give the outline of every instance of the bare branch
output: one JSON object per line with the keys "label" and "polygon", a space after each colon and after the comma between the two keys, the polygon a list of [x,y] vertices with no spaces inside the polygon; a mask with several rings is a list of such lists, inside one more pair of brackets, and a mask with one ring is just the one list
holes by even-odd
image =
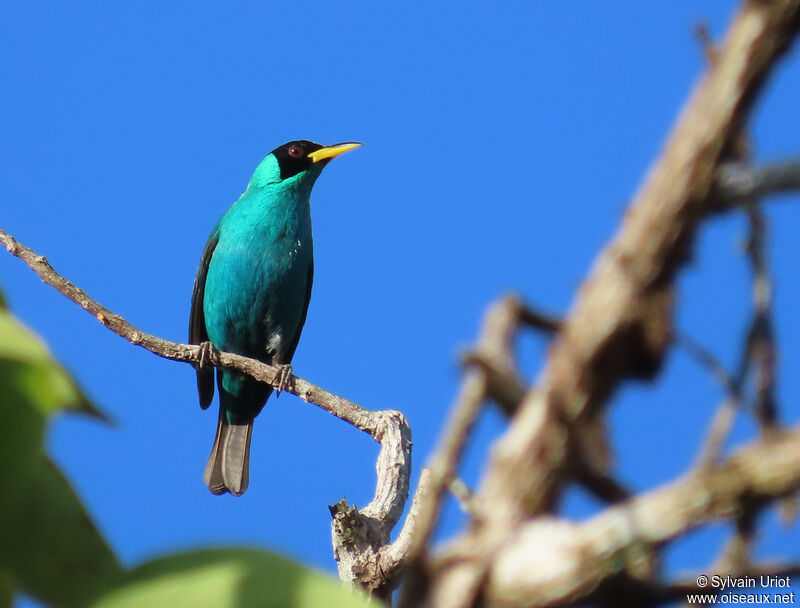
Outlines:
{"label": "bare branch", "polygon": [[413,538],[416,533],[417,523],[422,499],[429,490],[430,472],[429,468],[423,468],[421,472],[419,482],[408,514],[404,524],[397,538],[391,545],[383,547],[380,551],[379,562],[379,569],[385,576],[388,588],[393,588],[405,569]]}
{"label": "bare branch", "polygon": [[562,319],[557,318],[535,310],[525,305],[520,311],[519,318],[519,324],[543,331],[549,334],[554,334],[559,331],[563,323]]}
{"label": "bare branch", "polygon": [[757,398],[756,413],[762,432],[767,433],[777,425],[777,403],[775,393],[775,335],[772,314],[772,280],[766,253],[767,221],[761,209],[754,204],[747,208],[747,214],[750,227],[750,237],[747,250],[753,275],[753,318],[747,340],[747,348],[750,354],[751,365],[756,368],[756,392]]}
{"label": "bare branch", "polygon": [[718,406],[698,456],[695,466],[702,469],[710,466],[717,462],[721,454],[726,440],[733,427],[739,408],[739,400],[729,395]]}
{"label": "bare branch", "polygon": [[526,386],[519,378],[514,369],[509,367],[504,358],[498,358],[481,351],[473,351],[465,354],[462,358],[462,363],[466,366],[474,366],[479,368],[485,377],[487,384],[486,390],[487,396],[491,396],[506,416],[512,416],[517,410],[526,393]]}
{"label": "bare branch", "polygon": [[697,39],[704,54],[708,66],[714,66],[716,59],[717,48],[716,48],[707,22],[702,22],[695,25],[694,32]]}
{"label": "bare branch", "polygon": [[[516,530],[531,514],[546,512],[560,494],[576,443],[577,429],[594,420],[622,380],[633,377],[651,378],[659,367],[671,333],[672,281],[684,262],[698,223],[713,207],[710,197],[724,151],[739,134],[756,97],[771,70],[800,28],[800,0],[778,0],[771,2],[746,1],[715,54],[714,65],[694,91],[665,148],[627,212],[620,231],[597,260],[551,348],[547,365],[503,437],[493,447],[488,468],[476,498],[492,507],[453,548],[448,567],[438,571],[429,596],[438,607],[470,606],[475,602],[486,572]],[[580,450],[592,447],[578,444]]]}
{"label": "bare branch", "polygon": [[596,497],[601,500],[611,504],[622,502],[631,498],[632,494],[627,488],[605,471],[600,470],[584,460],[575,463],[575,469],[573,472],[574,479],[583,486]]}
{"label": "bare branch", "polygon": [[509,313],[516,316],[516,321],[512,326],[510,316],[506,334],[500,334],[490,343],[483,344],[462,356],[462,364],[467,367],[472,366],[479,366],[486,377],[488,397],[495,401],[505,415],[510,417],[515,414],[526,393],[527,388],[518,375],[513,356],[513,331],[517,325],[531,328],[544,332],[547,337],[552,337],[561,327],[562,320],[533,309],[525,305],[514,296],[507,300],[512,303]]}
{"label": "bare branch", "polygon": [[544,516],[522,526],[496,556],[483,591],[483,605],[495,608],[547,606],[581,600],[606,578],[623,568],[630,551],[642,546],[651,546],[671,540],[691,529],[711,521],[736,517],[745,501],[782,498],[800,487],[800,427],[768,442],[760,442],[740,450],[726,462],[700,473],[692,473],[666,486],[639,496],[626,503],[613,507],[585,522],[577,524]]}
{"label": "bare branch", "polygon": [[479,516],[472,503],[474,493],[462,479],[458,477],[454,477],[448,487],[450,493],[456,500],[460,508],[463,512],[475,517]]}
{"label": "bare branch", "polygon": [[726,394],[715,413],[697,459],[697,467],[702,469],[711,466],[717,462],[725,442],[733,426],[737,414],[741,406],[743,388],[747,366],[746,362],[749,356],[746,351],[742,354],[743,360],[736,375],[732,375],[719,360],[716,356],[686,333],[676,332],[676,342],[684,347],[722,386]]}
{"label": "bare branch", "polygon": [[772,281],[766,257],[766,220],[760,208],[752,199],[746,208],[750,229],[747,252],[753,275],[753,313],[735,375],[731,374],[716,357],[687,334],[677,333],[676,340],[722,384],[727,395],[718,408],[698,460],[698,467],[707,466],[717,460],[737,414],[745,399],[744,393],[749,373],[753,367],[757,371],[756,390],[757,397],[755,409],[763,433],[768,432],[777,425],[777,408],[775,394],[775,343],[772,316]]}
{"label": "bare branch", "polygon": [[[416,538],[412,548],[412,555],[416,554],[426,544],[435,524],[441,499],[454,474],[473,424],[483,402],[488,396],[489,382],[485,371],[479,367],[470,370],[462,385],[462,389],[431,461],[430,486],[421,506]],[[493,304],[487,312],[477,351],[486,357],[500,362],[496,366],[507,370],[513,367],[509,350],[523,305],[516,297],[509,296]]]}
{"label": "bare branch", "polygon": [[[716,68],[703,80],[684,113],[663,155],[632,204],[620,233],[600,257],[552,349],[548,364],[535,390],[528,394],[524,408],[507,434],[496,446],[483,491],[505,505],[492,511],[504,527],[522,517],[552,493],[549,487],[555,477],[545,472],[568,457],[566,452],[542,454],[546,446],[566,446],[568,441],[554,441],[552,433],[563,433],[564,425],[542,425],[543,410],[560,409],[559,417],[578,421],[603,402],[621,379],[635,373],[642,359],[659,360],[667,341],[661,327],[669,324],[669,306],[648,305],[654,298],[658,301],[681,262],[714,180],[716,161],[730,137],[737,134],[751,102],[771,66],[798,27],[800,2],[747,3],[720,48]],[[651,313],[642,319],[642,311]]]}
{"label": "bare branch", "polygon": [[[357,583],[377,594],[386,593],[386,576],[379,566],[379,551],[388,546],[390,533],[402,513],[408,495],[411,470],[411,430],[403,414],[394,410],[370,411],[295,376],[291,376],[284,390],[314,404],[371,436],[381,447],[376,464],[377,481],[374,499],[362,510],[351,508],[343,501],[331,509],[334,520],[332,524],[333,542],[341,580],[349,584]],[[46,259],[20,243],[0,228],[0,242],[14,255],[20,258],[47,283],[91,314],[103,325],[128,341],[164,358],[195,364],[199,362],[201,350],[199,346],[171,342],[143,332],[118,315],[111,312],[55,271]],[[243,372],[258,380],[278,387],[280,371],[270,365],[232,353],[214,351],[209,363]]]}
{"label": "bare branch", "polygon": [[[417,592],[425,575],[422,566],[426,546],[435,527],[444,493],[456,473],[458,463],[482,404],[489,395],[490,381],[484,368],[477,366],[469,370],[430,463],[429,488],[422,497],[414,535],[409,552],[410,571],[406,583],[401,604],[407,606],[415,605]],[[508,296],[493,304],[486,313],[477,351],[496,362],[497,367],[507,371],[514,369],[510,352],[512,341],[524,306],[519,299],[513,296]]]}
{"label": "bare branch", "polygon": [[675,341],[677,345],[683,346],[688,353],[718,381],[723,388],[725,392],[739,400],[740,398],[740,386],[741,380],[733,375],[728,370],[714,354],[688,334],[680,331],[675,331]]}
{"label": "bare branch", "polygon": [[[131,343],[164,358],[196,365],[200,359],[200,346],[169,342],[140,330],[120,316],[112,312],[88,296],[85,291],[77,287],[55,271],[45,258],[17,241],[14,237],[0,229],[0,241],[10,253],[21,259],[46,283],[77,304],[98,320],[104,326]],[[283,389],[319,407],[372,436],[376,441],[380,442],[383,427],[379,415],[384,412],[373,412],[327,391],[296,376],[291,376]],[[278,388],[280,372],[273,366],[237,354],[215,351],[212,355],[211,365],[233,369],[249,375],[255,379]]]}
{"label": "bare branch", "polygon": [[[345,584],[362,587],[376,597],[386,600],[390,597],[392,585],[401,566],[402,556],[399,546],[390,547],[390,533],[401,516],[408,494],[411,469],[411,431],[404,416],[396,411],[374,412],[379,422],[381,449],[376,465],[377,481],[375,496],[367,506],[360,510],[343,500],[330,508],[333,519],[331,526],[333,547],[340,580]],[[406,525],[413,525],[418,507],[409,514]],[[392,560],[388,559],[385,554],[391,549]]]}
{"label": "bare branch", "polygon": [[[714,576],[724,581],[727,577],[748,577],[754,584],[760,581],[760,576],[783,579],[797,575],[800,570],[800,563],[778,564],[764,564],[750,565],[746,570],[734,571],[717,568],[697,573],[694,577],[665,584],[634,580],[623,581],[623,585],[611,586],[602,585],[587,599],[591,604],[595,603],[612,608],[621,608],[625,606],[648,608],[681,601],[687,602],[687,595],[701,595],[708,596],[717,594],[723,591],[720,585],[715,587],[708,584],[701,586],[697,579],[702,575],[711,581]],[[696,601],[686,606],[698,606]]]}
{"label": "bare branch", "polygon": [[[753,275],[753,312],[735,385],[738,393],[742,390],[752,369],[756,372],[756,402],[755,413],[759,423],[762,437],[767,438],[777,429],[777,405],[775,395],[775,343],[771,308],[772,304],[772,281],[766,254],[767,221],[760,206],[753,198],[746,207],[750,233],[747,245],[747,255]],[[751,500],[743,503],[740,511],[736,518],[736,531],[727,543],[716,564],[716,568],[734,572],[746,571],[750,563],[752,550],[756,537],[757,520],[763,509],[763,504]]]}
{"label": "bare branch", "polygon": [[800,160],[792,160],[757,167],[753,167],[741,162],[733,162],[722,165],[718,171],[711,206],[708,212],[722,212],[738,206],[750,204],[753,200],[794,191],[800,190]]}

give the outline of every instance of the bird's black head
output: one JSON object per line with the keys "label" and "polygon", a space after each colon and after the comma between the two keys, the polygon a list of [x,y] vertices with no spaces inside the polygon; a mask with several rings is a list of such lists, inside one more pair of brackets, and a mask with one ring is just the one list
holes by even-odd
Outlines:
{"label": "bird's black head", "polygon": [[299,174],[314,165],[323,166],[333,158],[343,153],[361,146],[362,144],[354,142],[346,142],[327,147],[308,140],[296,140],[285,144],[273,150],[271,154],[276,157],[280,170],[280,179],[284,180]]}
{"label": "bird's black head", "polygon": [[285,144],[273,150],[272,153],[277,159],[280,169],[280,178],[283,180],[294,176],[307,169],[315,163],[313,159],[308,155],[323,148],[320,144],[307,140],[297,140]]}

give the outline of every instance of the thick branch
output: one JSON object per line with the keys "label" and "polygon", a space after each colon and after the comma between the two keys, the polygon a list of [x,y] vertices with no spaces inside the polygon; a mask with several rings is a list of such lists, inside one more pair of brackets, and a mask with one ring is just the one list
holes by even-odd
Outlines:
{"label": "thick branch", "polygon": [[628,211],[620,231],[596,261],[552,347],[548,362],[536,386],[529,392],[507,433],[494,445],[486,475],[478,491],[478,499],[493,507],[458,545],[464,554],[433,583],[433,602],[438,606],[471,606],[477,598],[476,593],[494,554],[507,542],[513,530],[532,514],[546,511],[558,497],[575,444],[576,429],[591,422],[623,379],[634,377],[650,378],[657,370],[670,339],[672,282],[684,259],[698,222],[711,211],[710,196],[723,151],[740,132],[755,98],[772,68],[800,27],[800,0],[746,1],[715,56],[714,66],[694,91],[659,161],[655,164]]}
{"label": "thick branch", "polygon": [[800,428],[796,428],[779,438],[740,449],[729,461],[698,473],[692,473],[666,486],[609,509],[586,522],[577,524],[548,517],[539,518],[523,526],[497,556],[489,573],[483,597],[486,606],[500,608],[547,606],[580,601],[608,577],[623,568],[628,556],[638,548],[663,543],[712,520],[735,518],[745,503],[783,497],[800,487]]}
{"label": "thick branch", "polygon": [[[551,433],[566,434],[565,424],[541,425],[544,412],[555,409],[560,417],[577,423],[605,400],[620,381],[633,374],[643,358],[659,359],[666,343],[661,326],[669,323],[669,306],[648,305],[665,290],[683,259],[685,249],[711,189],[719,156],[731,137],[737,134],[755,95],[771,67],[800,25],[800,0],[778,2],[748,2],[735,21],[718,56],[715,68],[701,83],[684,112],[660,161],[656,164],[628,212],[621,231],[601,255],[551,351],[548,364],[535,390],[531,391],[513,427],[497,445],[482,490],[494,502],[493,515],[500,521],[513,522],[533,511],[552,494],[555,477],[551,473],[555,464],[565,461],[567,440],[555,441]],[[650,312],[649,318],[642,318],[642,310]]]}

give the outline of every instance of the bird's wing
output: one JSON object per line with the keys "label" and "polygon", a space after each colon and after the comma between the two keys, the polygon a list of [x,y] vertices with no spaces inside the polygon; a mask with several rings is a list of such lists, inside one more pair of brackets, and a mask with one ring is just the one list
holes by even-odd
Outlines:
{"label": "bird's wing", "polygon": [[313,259],[308,266],[307,277],[306,291],[303,311],[296,331],[291,341],[290,346],[281,362],[287,364],[291,362],[293,356],[299,341],[300,336],[305,322],[309,306],[313,281],[314,269]]}
{"label": "bird's wing", "polygon": [[[203,304],[206,279],[208,268],[219,238],[219,228],[215,227],[210,236],[201,257],[200,263],[194,283],[189,324],[189,344],[200,344],[209,340],[205,323]],[[205,409],[212,403],[214,393],[213,373],[214,369],[211,365],[202,368],[196,367],[198,393],[201,407]]]}

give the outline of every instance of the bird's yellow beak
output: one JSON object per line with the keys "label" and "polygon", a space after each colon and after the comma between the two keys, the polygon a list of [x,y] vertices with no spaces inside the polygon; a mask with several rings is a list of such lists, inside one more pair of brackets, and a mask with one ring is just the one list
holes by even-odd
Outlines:
{"label": "bird's yellow beak", "polygon": [[316,151],[309,153],[308,156],[312,161],[314,163],[334,158],[339,155],[362,146],[363,144],[356,142],[345,142],[322,148]]}

